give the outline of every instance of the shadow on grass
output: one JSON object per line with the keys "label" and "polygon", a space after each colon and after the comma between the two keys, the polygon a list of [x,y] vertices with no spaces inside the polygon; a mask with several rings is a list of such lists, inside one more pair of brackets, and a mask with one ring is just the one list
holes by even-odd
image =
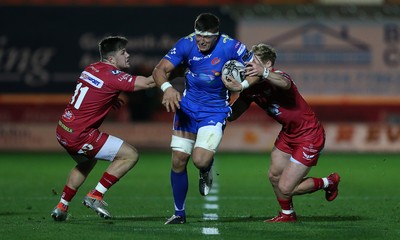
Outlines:
{"label": "shadow on grass", "polygon": [[[163,216],[122,216],[120,217],[114,217],[111,219],[103,219],[95,217],[91,218],[76,218],[72,217],[68,220],[70,224],[80,224],[83,222],[89,222],[103,224],[113,224],[117,222],[157,222],[164,223],[167,219],[167,217]],[[210,222],[217,223],[234,223],[257,222],[262,222],[268,219],[270,219],[273,217],[256,217],[252,216],[230,217],[220,217],[216,220],[210,220],[204,219],[200,216],[187,216],[187,223],[206,223]],[[368,220],[367,218],[358,216],[298,216],[298,222],[349,222]]]}
{"label": "shadow on grass", "polygon": [[[367,218],[358,216],[297,216],[298,222],[339,222],[354,221],[358,221],[367,220]],[[223,222],[262,222],[265,220],[273,218],[273,216],[267,217],[258,217],[248,216],[244,216],[242,217],[221,217],[216,221]],[[204,221],[208,221],[206,220],[201,220]]]}

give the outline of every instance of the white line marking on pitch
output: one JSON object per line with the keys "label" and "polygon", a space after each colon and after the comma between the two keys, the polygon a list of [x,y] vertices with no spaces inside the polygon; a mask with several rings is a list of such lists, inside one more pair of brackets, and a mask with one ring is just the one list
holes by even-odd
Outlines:
{"label": "white line marking on pitch", "polygon": [[203,228],[202,231],[203,234],[206,235],[219,235],[219,231],[218,228]]}
{"label": "white line marking on pitch", "polygon": [[206,201],[210,202],[214,202],[218,201],[219,197],[218,199],[218,196],[211,196],[209,195],[205,197]]}
{"label": "white line marking on pitch", "polygon": [[218,216],[216,213],[203,213],[203,219],[206,220],[218,220],[219,217]]}
{"label": "white line marking on pitch", "polygon": [[[204,210],[205,209],[206,209],[208,213],[203,213],[203,219],[206,220],[212,220],[214,221],[219,219],[219,218],[218,214],[214,211],[219,209],[218,201],[219,199],[218,195],[219,191],[219,185],[214,180],[213,186],[209,194],[205,198]],[[217,228],[202,228],[202,234],[207,235],[219,235],[219,229]],[[209,211],[209,210],[215,210],[210,212]]]}

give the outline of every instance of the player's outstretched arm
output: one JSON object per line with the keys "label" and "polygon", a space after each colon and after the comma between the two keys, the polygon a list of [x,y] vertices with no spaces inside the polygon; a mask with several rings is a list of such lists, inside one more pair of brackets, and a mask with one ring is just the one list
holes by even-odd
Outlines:
{"label": "player's outstretched arm", "polygon": [[276,72],[270,71],[272,68],[269,61],[266,65],[263,65],[256,57],[256,61],[250,62],[246,62],[246,75],[251,76],[257,76],[269,81],[271,84],[282,89],[286,90],[290,89],[291,85],[291,84],[290,80],[284,77],[280,72]]}
{"label": "player's outstretched arm", "polygon": [[137,76],[136,78],[134,91],[136,91],[148,89],[152,88],[156,86],[155,82],[152,76],[147,77],[141,76]]}

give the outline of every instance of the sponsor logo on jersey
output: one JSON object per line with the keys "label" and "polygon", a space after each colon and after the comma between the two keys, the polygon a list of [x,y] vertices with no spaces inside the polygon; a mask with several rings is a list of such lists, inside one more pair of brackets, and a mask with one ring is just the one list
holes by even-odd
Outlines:
{"label": "sponsor logo on jersey", "polygon": [[122,72],[118,70],[112,70],[112,72],[111,70],[112,74],[117,75]]}
{"label": "sponsor logo on jersey", "polygon": [[242,43],[237,51],[237,54],[239,55],[243,55],[241,54],[246,50],[246,46],[243,44]]}
{"label": "sponsor logo on jersey", "polygon": [[199,61],[203,59],[207,59],[211,58],[211,56],[213,55],[209,54],[205,56],[199,56],[201,57],[195,56],[193,56],[192,60],[195,61]]}
{"label": "sponsor logo on jersey", "polygon": [[242,56],[242,60],[245,62],[250,62],[252,59],[253,54],[250,50],[249,52],[246,48],[246,53]]}
{"label": "sponsor logo on jersey", "polygon": [[130,82],[132,78],[130,74],[125,74],[117,79],[120,81],[123,81],[128,80]]}
{"label": "sponsor logo on jersey", "polygon": [[172,48],[169,52],[169,54],[174,55],[176,54],[176,48]]}
{"label": "sponsor logo on jersey", "polygon": [[83,71],[81,74],[80,79],[84,81],[97,88],[101,88],[102,87],[104,83],[103,80],[100,79],[96,77],[90,73],[86,71]]}
{"label": "sponsor logo on jersey", "polygon": [[61,128],[70,133],[74,132],[72,131],[74,130],[70,128],[63,123],[59,120],[59,122],[58,123]]}

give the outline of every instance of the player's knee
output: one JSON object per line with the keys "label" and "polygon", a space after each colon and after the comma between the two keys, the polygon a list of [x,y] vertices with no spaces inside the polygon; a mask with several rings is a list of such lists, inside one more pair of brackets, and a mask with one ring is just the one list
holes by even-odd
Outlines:
{"label": "player's knee", "polygon": [[123,150],[121,151],[121,155],[119,159],[123,160],[131,167],[132,167],[138,162],[139,158],[139,154],[137,150],[137,149],[132,146],[128,145],[124,145],[126,146],[123,146]]}
{"label": "player's knee", "polygon": [[268,172],[268,177],[270,182],[274,185],[278,185],[280,178],[280,174],[278,174],[273,171],[271,171],[271,168]]}
{"label": "player's knee", "polygon": [[177,151],[173,151],[172,162],[172,169],[176,172],[181,172],[186,168],[190,155],[187,154],[183,152]]}
{"label": "player's knee", "polygon": [[278,186],[280,192],[284,195],[288,197],[289,197],[293,195],[293,191],[294,189],[288,185],[284,184],[283,184],[280,182]]}
{"label": "player's knee", "polygon": [[192,155],[193,163],[198,169],[206,169],[210,164],[213,157],[214,153],[208,150],[204,150],[204,149],[199,150],[199,148],[196,148]]}
{"label": "player's knee", "polygon": [[193,162],[195,166],[199,169],[204,169],[208,167],[209,166],[209,162],[211,161],[207,161],[207,159],[196,158],[198,159],[193,158]]}

